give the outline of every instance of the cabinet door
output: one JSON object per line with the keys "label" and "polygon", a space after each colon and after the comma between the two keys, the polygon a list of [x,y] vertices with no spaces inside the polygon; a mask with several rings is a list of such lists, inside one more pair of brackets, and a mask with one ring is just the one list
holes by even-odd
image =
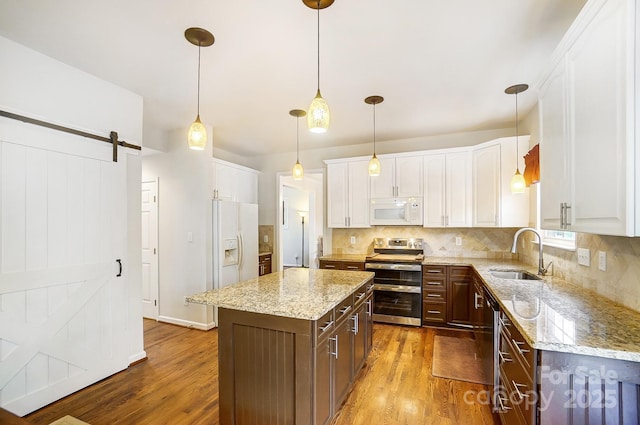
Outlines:
{"label": "cabinet door", "polygon": [[468,152],[446,154],[446,163],[445,167],[446,175],[446,192],[445,196],[446,200],[446,214],[445,225],[452,227],[468,227],[471,223],[471,211],[470,156]]}
{"label": "cabinet door", "polygon": [[[371,188],[371,198],[390,198],[396,196],[395,191],[395,175],[396,171],[395,162],[395,158],[379,158],[381,164],[380,175],[373,177],[369,177]],[[368,167],[367,169],[367,175],[368,173]]]}
{"label": "cabinet door", "polygon": [[335,349],[333,368],[334,383],[333,387],[334,399],[334,411],[338,410],[342,404],[349,390],[352,377],[352,365],[353,361],[352,346],[353,345],[351,327],[352,322],[349,318],[345,318],[337,327],[335,333]]}
{"label": "cabinet door", "polygon": [[570,135],[573,145],[573,220],[570,230],[612,235],[633,235],[632,225],[627,233],[627,219],[633,216],[633,202],[627,203],[627,182],[633,182],[633,173],[629,172],[633,166],[632,130],[629,125],[634,126],[634,117],[626,113],[633,110],[633,86],[629,87],[629,75],[635,76],[627,47],[627,9],[629,2],[625,0],[611,0],[606,2],[575,43],[568,54],[569,97],[568,102],[570,106],[569,120],[572,131]]}
{"label": "cabinet door", "polygon": [[236,199],[238,202],[258,204],[258,174],[248,171],[237,169],[235,173],[236,183]]}
{"label": "cabinet door", "polygon": [[216,162],[213,163],[214,171],[214,197],[216,194],[218,199],[234,201],[238,200],[234,197],[236,190],[236,173],[234,168],[224,164]]}
{"label": "cabinet door", "polygon": [[424,156],[424,203],[423,207],[424,221],[424,227],[444,227],[445,223],[445,154],[437,154],[435,155],[428,155]]}
{"label": "cabinet door", "polygon": [[327,227],[340,228],[347,227],[347,221],[348,207],[347,203],[348,195],[348,163],[332,163],[327,165]]}
{"label": "cabinet door", "polygon": [[493,227],[499,225],[500,177],[500,156],[501,152],[500,145],[497,144],[472,151],[473,187],[473,226],[482,227]]}
{"label": "cabinet door", "polygon": [[325,338],[317,344],[315,355],[315,366],[314,370],[315,376],[315,381],[314,402],[315,410],[314,414],[315,420],[314,424],[321,425],[328,424],[332,416],[331,403],[331,378],[332,374],[331,367],[331,357],[330,346],[333,342]]}
{"label": "cabinet door", "polygon": [[454,324],[471,324],[471,316],[473,295],[474,289],[471,283],[471,269],[468,267],[451,266],[449,270],[449,283],[447,301],[448,310],[447,315],[448,322]]}
{"label": "cabinet door", "polygon": [[570,202],[569,183],[571,177],[569,159],[568,138],[565,126],[566,118],[566,85],[565,62],[561,61],[547,79],[539,92],[539,109],[541,138],[540,143],[540,211],[541,228],[561,230],[560,210],[561,203]]}
{"label": "cabinet door", "polygon": [[[349,226],[362,228],[369,227],[369,213],[370,209],[369,198],[369,188],[368,161],[355,161],[349,163],[349,171],[348,175],[349,179],[348,190],[349,199],[348,206]],[[340,184],[344,184],[344,181]]]}
{"label": "cabinet door", "polygon": [[365,301],[366,308],[365,317],[366,348],[365,353],[366,351],[365,359],[370,352],[372,348],[373,342],[373,290],[368,290],[368,295]]}
{"label": "cabinet door", "polygon": [[423,160],[421,156],[417,156],[415,157],[397,157],[395,160],[395,174],[396,194],[400,197],[423,197]]}

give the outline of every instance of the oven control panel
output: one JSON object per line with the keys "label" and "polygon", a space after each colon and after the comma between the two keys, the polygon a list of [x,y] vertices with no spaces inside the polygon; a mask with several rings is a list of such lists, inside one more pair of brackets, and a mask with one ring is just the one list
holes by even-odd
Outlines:
{"label": "oven control panel", "polygon": [[374,238],[374,242],[373,244],[375,249],[396,249],[400,250],[405,249],[416,249],[423,250],[423,239],[419,238]]}

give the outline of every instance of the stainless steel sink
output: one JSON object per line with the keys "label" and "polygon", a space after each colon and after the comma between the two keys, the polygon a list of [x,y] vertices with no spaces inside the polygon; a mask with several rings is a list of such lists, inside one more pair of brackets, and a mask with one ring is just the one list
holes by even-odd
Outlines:
{"label": "stainless steel sink", "polygon": [[494,277],[501,279],[520,280],[542,280],[539,276],[531,273],[524,270],[490,270],[490,274]]}

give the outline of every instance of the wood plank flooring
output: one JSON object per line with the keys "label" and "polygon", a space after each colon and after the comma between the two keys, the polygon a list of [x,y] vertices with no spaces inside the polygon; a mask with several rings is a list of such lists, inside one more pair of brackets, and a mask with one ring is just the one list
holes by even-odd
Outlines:
{"label": "wood plank flooring", "polygon": [[[144,319],[144,326],[147,360],[24,417],[24,423],[44,425],[66,415],[71,415],[92,425],[135,424],[218,424],[217,330],[206,332],[156,322]],[[434,424],[495,425],[500,423],[484,404],[465,402],[465,391],[470,402],[476,399],[468,396],[486,388],[482,385],[431,377],[433,341],[436,334],[455,335],[455,331],[374,324],[374,347],[364,368],[333,425],[377,424]]]}

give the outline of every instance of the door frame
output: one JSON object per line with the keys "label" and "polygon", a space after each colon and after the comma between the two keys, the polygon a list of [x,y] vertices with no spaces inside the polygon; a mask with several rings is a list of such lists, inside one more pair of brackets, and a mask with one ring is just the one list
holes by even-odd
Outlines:
{"label": "door frame", "polygon": [[[151,242],[155,247],[154,263],[151,265],[150,276],[150,287],[151,285],[150,293],[155,296],[154,303],[153,305],[142,300],[142,313],[143,317],[152,319],[157,321],[159,317],[159,307],[160,303],[159,296],[159,215],[159,177],[147,178],[141,181],[141,187],[146,183],[151,183],[154,185],[155,193],[155,199],[153,205],[153,213],[155,213],[155,236]],[[144,282],[144,277],[141,281],[142,285]]]}

